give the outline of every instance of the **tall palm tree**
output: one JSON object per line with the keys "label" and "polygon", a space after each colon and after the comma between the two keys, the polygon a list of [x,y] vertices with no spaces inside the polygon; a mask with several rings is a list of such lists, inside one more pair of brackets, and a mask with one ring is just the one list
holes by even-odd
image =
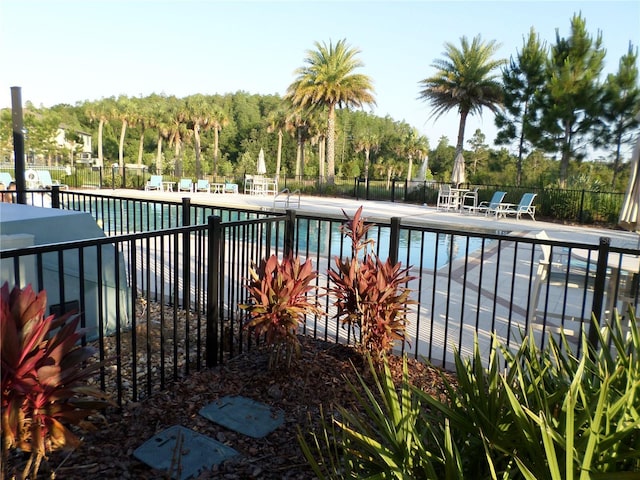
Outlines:
{"label": "tall palm tree", "polygon": [[286,108],[283,104],[281,107],[270,112],[267,117],[267,133],[277,133],[278,139],[276,162],[276,170],[275,175],[276,179],[279,179],[281,164],[283,139],[284,131],[287,127],[287,112]]}
{"label": "tall palm tree", "polygon": [[205,98],[202,94],[196,94],[186,98],[186,114],[188,121],[189,128],[193,133],[194,138],[195,160],[196,178],[202,178],[201,149],[201,140],[200,133],[212,127],[211,121],[210,108]]}
{"label": "tall palm tree", "polygon": [[91,122],[98,121],[98,158],[100,166],[104,164],[103,145],[103,139],[104,125],[113,117],[114,111],[114,98],[112,97],[107,99],[103,99],[99,101],[88,103],[87,108],[87,114]]}
{"label": "tall palm tree", "polygon": [[479,34],[469,43],[466,36],[461,37],[461,50],[449,42],[445,43],[445,58],[434,60],[432,66],[438,69],[436,74],[419,82],[422,88],[418,97],[430,103],[433,109],[432,117],[436,119],[453,109],[457,107],[460,117],[456,150],[456,154],[462,152],[464,141],[464,132],[467,118],[469,114],[480,114],[485,106],[495,113],[499,111],[502,104],[502,87],[499,81],[500,75],[499,67],[506,63],[505,59],[496,60],[492,58],[501,45],[494,40],[484,43]]}
{"label": "tall palm tree", "polygon": [[133,110],[131,101],[127,96],[123,95],[118,97],[116,107],[115,117],[121,120],[121,129],[119,145],[119,165],[122,172],[124,168],[124,144],[127,128],[129,123],[133,117]]}
{"label": "tall palm tree", "polygon": [[219,164],[219,134],[222,128],[226,127],[229,123],[229,117],[223,108],[216,104],[210,105],[210,117],[211,127],[214,132],[214,143],[213,166],[213,175],[217,177]]}
{"label": "tall palm tree", "polygon": [[182,164],[181,160],[182,156],[182,146],[188,134],[186,126],[186,109],[184,100],[180,99],[176,99],[170,106],[168,118],[168,134],[169,146],[173,146],[174,150],[174,157],[173,161],[174,175],[180,177],[182,176]]}
{"label": "tall palm tree", "polygon": [[335,126],[336,106],[342,107],[346,106],[361,107],[365,104],[375,104],[371,79],[366,75],[354,73],[356,69],[364,65],[357,57],[361,50],[350,47],[343,38],[334,45],[331,41],[328,46],[324,43],[315,42],[316,51],[309,50],[305,60],[306,66],[301,67],[296,70],[297,78],[289,87],[285,97],[291,100],[294,105],[304,108],[327,108],[327,182],[333,185],[335,178]]}
{"label": "tall palm tree", "polygon": [[305,144],[309,136],[309,126],[306,117],[306,112],[303,112],[301,108],[294,108],[289,113],[286,122],[286,129],[290,134],[296,138],[297,149],[296,150],[295,177],[298,178],[304,174],[305,154],[304,156]]}

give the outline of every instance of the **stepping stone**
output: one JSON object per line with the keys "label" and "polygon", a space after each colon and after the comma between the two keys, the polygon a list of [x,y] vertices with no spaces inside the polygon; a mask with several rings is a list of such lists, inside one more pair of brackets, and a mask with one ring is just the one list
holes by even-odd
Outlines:
{"label": "stepping stone", "polygon": [[[215,465],[219,464],[228,459],[239,454],[236,450],[206,436],[184,427],[177,425],[169,428],[155,435],[134,451],[133,455],[138,459],[153,468],[171,474],[171,478],[177,480],[185,480],[198,477],[204,471],[208,471]],[[180,444],[179,452],[175,451]]]}
{"label": "stepping stone", "polygon": [[225,396],[199,410],[200,415],[212,421],[229,429],[248,436],[256,438],[262,438],[274,430],[282,424],[284,420],[284,412],[281,410],[245,397],[239,396]]}

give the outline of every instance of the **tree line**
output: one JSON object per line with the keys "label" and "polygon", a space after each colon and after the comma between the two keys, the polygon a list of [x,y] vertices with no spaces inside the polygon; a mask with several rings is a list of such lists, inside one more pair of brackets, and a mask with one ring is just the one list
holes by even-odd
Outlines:
{"label": "tree line", "polygon": [[[496,58],[497,42],[462,36],[459,47],[446,42],[443,57],[434,60],[435,74],[418,82],[418,96],[430,105],[432,118],[454,110],[461,116],[455,146],[444,136],[434,145],[408,123],[367,113],[361,107],[376,104],[372,79],[358,71],[364,66],[358,57],[361,52],[344,41],[313,44],[284,95],[257,95],[244,92],[210,95],[196,94],[181,98],[159,94],[142,97],[119,96],[45,108],[27,102],[24,109],[27,158],[50,164],[73,164],[80,148],[80,132],[91,133],[98,164],[142,164],[152,172],[181,176],[235,177],[255,171],[258,151],[264,148],[269,175],[315,176],[330,184],[335,177],[394,178],[449,181],[455,154],[463,151],[468,167],[468,179],[470,183],[530,185],[601,186],[623,189],[626,181],[623,151],[637,133],[640,119],[640,87],[638,83],[637,49],[630,44],[627,52],[620,60],[617,72],[601,79],[605,55],[601,33],[590,35],[580,14],[572,17],[570,35],[564,38],[557,34],[555,44],[546,45],[532,28],[510,60]],[[481,114],[484,108],[494,111],[498,133],[492,149],[479,129],[465,142],[467,116]],[[11,159],[11,111],[0,110],[0,153],[3,159]],[[583,161],[593,148],[611,152],[603,162]],[[54,141],[59,127],[64,128],[67,141],[63,146]]]}

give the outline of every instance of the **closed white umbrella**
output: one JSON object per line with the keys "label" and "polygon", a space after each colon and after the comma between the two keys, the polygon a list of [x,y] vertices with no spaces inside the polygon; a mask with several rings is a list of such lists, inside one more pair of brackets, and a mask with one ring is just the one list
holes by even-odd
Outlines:
{"label": "closed white umbrella", "polygon": [[263,149],[261,148],[258,156],[257,169],[257,174],[262,175],[266,174],[267,171],[266,168],[264,153]]}
{"label": "closed white umbrella", "polygon": [[461,151],[459,152],[456,157],[454,161],[453,171],[452,172],[451,183],[458,186],[466,181],[465,165],[465,161]]}
{"label": "closed white umbrella", "polygon": [[639,136],[633,151],[631,162],[631,173],[622,206],[619,218],[619,225],[623,228],[630,231],[636,231],[640,230],[640,221],[639,217],[640,203],[640,136]]}

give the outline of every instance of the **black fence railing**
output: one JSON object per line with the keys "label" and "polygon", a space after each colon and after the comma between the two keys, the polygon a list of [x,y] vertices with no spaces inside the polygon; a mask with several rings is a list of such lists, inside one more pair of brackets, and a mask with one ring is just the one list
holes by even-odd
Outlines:
{"label": "black fence railing", "polygon": [[[61,208],[87,212],[103,224],[105,238],[73,241],[60,244],[7,248],[7,241],[0,252],[1,280],[47,290],[51,311],[80,310],[83,325],[89,329],[88,341],[95,342],[104,365],[97,383],[113,392],[120,403],[145,397],[176,379],[253,347],[258,340],[242,327],[246,320],[237,305],[246,301],[245,284],[251,262],[290,250],[304,258],[310,258],[318,272],[318,298],[327,314],[307,319],[301,333],[328,341],[353,344],[355,332],[340,326],[331,298],[325,295],[334,258],[351,257],[350,244],[339,232],[344,218],[301,214],[229,210],[187,202],[150,202],[54,189],[54,195]],[[412,305],[407,316],[407,341],[398,345],[398,351],[450,368],[454,350],[470,355],[477,340],[482,352],[488,352],[494,335],[509,345],[519,345],[521,332],[531,332],[540,346],[549,341],[549,336],[564,333],[578,354],[581,348],[577,338],[582,328],[594,335],[591,313],[604,320],[611,319],[615,308],[625,315],[629,305],[637,311],[639,294],[638,279],[640,249],[612,247],[604,238],[600,245],[552,241],[544,236],[518,237],[496,231],[466,231],[401,224],[399,218],[375,224],[369,231],[378,257],[401,261],[417,279],[409,284],[418,305]]]}

